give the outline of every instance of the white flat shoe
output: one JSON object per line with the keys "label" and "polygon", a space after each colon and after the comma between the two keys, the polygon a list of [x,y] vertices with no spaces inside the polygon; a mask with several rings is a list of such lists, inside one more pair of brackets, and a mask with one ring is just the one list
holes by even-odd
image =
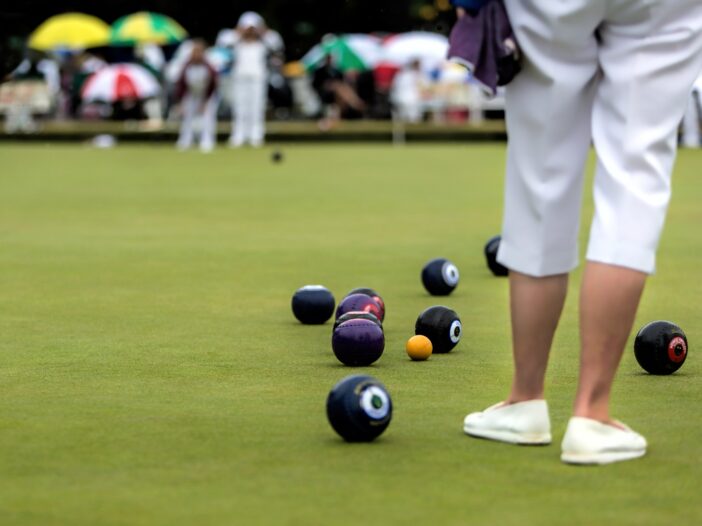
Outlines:
{"label": "white flat shoe", "polygon": [[508,405],[501,403],[494,405],[483,411],[467,415],[464,421],[464,432],[471,436],[520,445],[546,445],[551,443],[550,422],[546,400],[532,400]]}
{"label": "white flat shoe", "polygon": [[599,421],[582,417],[571,417],[562,444],[562,451],[561,460],[566,463],[583,465],[600,464],[606,464],[639,458],[645,455],[647,446],[645,438],[623,424],[619,423],[623,428],[603,423]]}

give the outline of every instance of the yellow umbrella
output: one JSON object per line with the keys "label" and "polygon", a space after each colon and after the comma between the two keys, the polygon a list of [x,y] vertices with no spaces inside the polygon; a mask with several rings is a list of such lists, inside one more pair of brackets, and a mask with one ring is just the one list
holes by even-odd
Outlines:
{"label": "yellow umbrella", "polygon": [[110,35],[110,27],[103,21],[96,17],[80,13],[68,13],[54,16],[46,20],[30,35],[29,44],[30,48],[43,51],[48,51],[61,48],[74,50],[102,46],[108,44]]}

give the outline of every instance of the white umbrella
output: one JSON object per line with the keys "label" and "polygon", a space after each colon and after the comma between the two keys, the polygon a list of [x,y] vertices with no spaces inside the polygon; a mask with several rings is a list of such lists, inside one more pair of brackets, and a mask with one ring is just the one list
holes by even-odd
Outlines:
{"label": "white umbrella", "polygon": [[448,40],[445,36],[434,33],[417,31],[399,34],[389,38],[384,41],[380,61],[384,64],[390,64],[401,68],[414,60],[420,60],[423,70],[430,70],[440,67],[447,59],[449,44]]}
{"label": "white umbrella", "polygon": [[83,87],[81,93],[83,101],[94,101],[113,102],[125,99],[144,99],[157,96],[161,90],[160,84],[151,72],[142,66],[135,64],[115,64],[104,67],[88,78]]}

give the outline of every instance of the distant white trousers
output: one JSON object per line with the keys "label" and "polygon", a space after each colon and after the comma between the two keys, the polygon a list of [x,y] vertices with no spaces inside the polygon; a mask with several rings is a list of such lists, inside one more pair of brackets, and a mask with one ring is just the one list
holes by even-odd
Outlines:
{"label": "distant white trousers", "polygon": [[203,151],[210,151],[214,148],[216,139],[216,127],[217,97],[213,94],[206,102],[203,96],[188,94],[184,96],[182,103],[182,119],[179,136],[177,144],[179,148],[184,149],[191,147],[193,143],[196,133],[199,133],[200,147]]}
{"label": "distant white trousers", "polygon": [[247,142],[255,146],[262,145],[265,134],[265,116],[267,101],[267,80],[265,76],[255,76],[243,75],[233,77],[233,104],[234,108],[232,137],[231,141],[233,145],[240,146]]}
{"label": "distant white trousers", "polygon": [[503,228],[498,261],[512,270],[536,277],[567,273],[578,265],[578,236],[585,165],[591,141],[598,157],[594,187],[595,211],[586,259],[652,273],[655,269],[655,255],[670,198],[670,179],[676,151],[676,136],[693,82],[702,68],[702,3],[698,0],[571,0],[562,3],[549,0],[508,0],[504,1],[523,54],[523,70],[506,89],[506,115],[509,138]]}

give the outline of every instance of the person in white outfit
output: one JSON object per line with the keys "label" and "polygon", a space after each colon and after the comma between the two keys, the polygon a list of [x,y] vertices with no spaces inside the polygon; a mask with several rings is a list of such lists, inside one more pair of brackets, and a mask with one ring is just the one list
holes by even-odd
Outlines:
{"label": "person in white outfit", "polygon": [[[57,63],[40,52],[29,50],[28,55],[17,67],[14,71],[7,75],[6,80],[22,83],[34,81],[43,81],[46,87],[46,96],[51,102],[55,101],[60,93],[60,78],[59,67]],[[33,105],[27,100],[21,100],[25,97],[20,97],[9,109],[6,116],[5,125],[6,132],[13,133],[20,131],[26,133],[34,133],[38,129],[33,114]]]}
{"label": "person in white outfit", "polygon": [[265,30],[265,23],[259,14],[248,12],[242,15],[238,23],[233,45],[234,57],[234,63],[232,72],[233,106],[232,133],[230,139],[230,147],[240,147],[247,143],[255,147],[263,145],[265,134],[265,116],[267,103],[268,81],[268,61],[269,49],[263,37]]}
{"label": "person in white outfit", "polygon": [[200,150],[206,153],[210,152],[214,149],[216,140],[217,84],[217,76],[215,71],[205,58],[205,42],[196,39],[193,43],[190,58],[183,68],[176,89],[176,100],[180,101],[182,116],[180,132],[177,144],[179,149],[184,150],[191,147],[197,130],[200,136]]}
{"label": "person in white outfit", "polygon": [[400,120],[412,123],[416,123],[421,121],[423,114],[423,103],[424,93],[427,88],[427,84],[426,79],[421,69],[421,62],[418,60],[413,60],[395,76],[391,90],[391,99]]}
{"label": "person in white outfit", "polygon": [[701,148],[700,123],[702,120],[702,75],[700,75],[696,81],[690,94],[688,101],[688,105],[683,119],[682,134],[682,146],[689,148]]}
{"label": "person in white outfit", "polygon": [[[573,412],[562,445],[562,461],[574,464],[604,464],[644,456],[647,445],[645,438],[609,416],[611,386],[631,329],[647,276],[655,270],[655,256],[671,193],[671,175],[676,152],[676,136],[694,80],[702,69],[702,3],[697,0],[572,0],[564,3],[547,0],[504,0],[523,58],[523,68],[506,91],[506,115],[509,137],[503,229],[498,261],[509,269],[515,373],[510,394],[504,402],[465,417],[464,431],[470,435],[517,444],[546,444],[551,442],[550,421],[544,395],[544,379],[549,353],[566,296],[569,272],[578,264],[578,231],[585,166],[591,142],[598,156],[594,189],[595,207],[580,297],[581,360],[579,381]],[[467,7],[466,2],[454,0],[455,5]]]}

